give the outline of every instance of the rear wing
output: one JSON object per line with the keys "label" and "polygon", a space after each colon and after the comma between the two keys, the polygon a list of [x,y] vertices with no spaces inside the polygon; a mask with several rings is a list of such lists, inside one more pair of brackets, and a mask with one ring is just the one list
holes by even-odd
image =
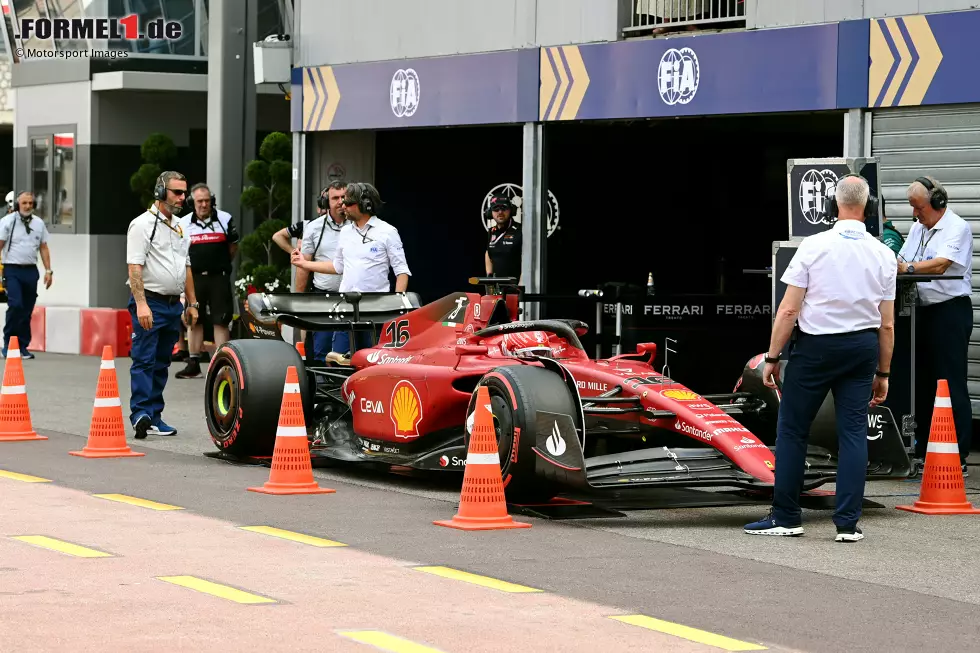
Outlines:
{"label": "rear wing", "polygon": [[403,315],[420,307],[419,294],[410,292],[392,293],[329,292],[331,293],[253,293],[247,297],[246,310],[256,322],[270,326],[286,325],[307,330],[335,330],[339,327],[358,330],[372,328]]}

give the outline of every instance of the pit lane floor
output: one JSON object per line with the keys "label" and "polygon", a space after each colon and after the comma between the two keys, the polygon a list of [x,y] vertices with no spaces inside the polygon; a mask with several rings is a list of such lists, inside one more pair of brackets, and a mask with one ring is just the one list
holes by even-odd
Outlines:
{"label": "pit lane floor", "polygon": [[[202,456],[212,449],[203,421],[203,380],[170,380],[165,418],[181,432],[176,438],[152,438],[132,446],[149,454],[143,459],[90,461],[66,455],[81,446],[91,415],[99,359],[41,354],[24,364],[35,427],[51,437],[48,442],[0,443],[0,468],[53,480],[52,484],[22,484],[2,478],[0,620],[9,620],[11,603],[19,605],[33,634],[75,623],[55,609],[39,614],[55,598],[88,615],[104,607],[115,615],[102,625],[157,620],[161,644],[189,646],[247,635],[249,641],[290,642],[281,630],[292,623],[302,645],[315,646],[311,633],[336,637],[337,628],[380,629],[445,650],[516,649],[563,650],[564,613],[579,615],[570,621],[587,624],[588,639],[572,638],[586,649],[630,650],[602,619],[619,628],[642,630],[646,650],[664,650],[665,642],[695,647],[690,641],[609,620],[616,615],[644,615],[780,650],[829,651],[969,650],[974,647],[980,607],[980,521],[973,517],[926,517],[894,510],[892,506],[916,500],[918,482],[870,483],[867,495],[887,507],[867,511],[861,524],[868,539],[853,545],[835,544],[828,512],[806,511],[807,536],[794,539],[749,537],[741,532],[741,525],[762,515],[758,507],[739,506],[630,512],[623,519],[552,521],[519,517],[534,524],[530,530],[473,534],[434,527],[430,521],[452,517],[458,501],[458,485],[368,473],[361,469],[316,470],[319,484],[337,489],[335,496],[269,497],[244,491],[267,480],[266,468],[234,466]],[[486,591],[449,598],[459,579],[441,579],[431,598],[412,566],[441,565],[542,590],[521,598],[546,596],[569,604],[495,604]],[[49,576],[46,557],[10,535],[46,535],[119,555],[135,565],[116,576],[63,569]],[[296,613],[279,617],[236,612],[207,602],[222,602],[154,578],[188,574],[272,598]],[[235,526],[267,525],[342,542],[351,567],[319,556],[342,549],[264,551],[254,537]],[[119,493],[183,507],[187,511],[149,512],[126,506],[122,518],[104,513],[109,503],[91,495]],[[370,577],[373,568],[409,575],[406,585]],[[128,404],[128,359],[117,360],[123,404]],[[980,505],[978,469],[973,467],[971,499]],[[152,650],[151,641],[138,639],[128,650]],[[127,599],[124,588],[136,584],[141,590]],[[358,615],[354,624],[332,616]],[[194,624],[176,634],[174,623]],[[476,632],[474,640],[448,636]],[[194,524],[168,520],[201,519]]]}

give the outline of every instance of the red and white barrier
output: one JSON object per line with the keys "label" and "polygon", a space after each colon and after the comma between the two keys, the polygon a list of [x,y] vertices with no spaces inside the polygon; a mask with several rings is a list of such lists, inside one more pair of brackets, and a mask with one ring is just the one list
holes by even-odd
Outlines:
{"label": "red and white barrier", "polygon": [[[31,322],[31,343],[28,349],[32,351],[93,356],[101,356],[104,345],[111,345],[116,356],[124,357],[130,354],[132,343],[132,326],[129,312],[123,309],[35,306]],[[0,329],[6,321],[6,307],[0,303]]]}

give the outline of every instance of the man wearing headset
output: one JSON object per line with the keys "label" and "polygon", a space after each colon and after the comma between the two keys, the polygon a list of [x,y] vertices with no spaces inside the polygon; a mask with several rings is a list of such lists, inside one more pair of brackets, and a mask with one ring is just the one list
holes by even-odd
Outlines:
{"label": "man wearing headset", "polygon": [[487,249],[485,255],[485,268],[488,276],[511,277],[521,280],[522,240],[521,225],[515,221],[516,207],[507,195],[495,194],[490,201],[485,218],[492,218],[494,225],[489,231]]}
{"label": "man wearing headset", "polygon": [[[400,236],[396,227],[375,216],[382,203],[377,190],[370,183],[353,183],[348,185],[342,202],[350,223],[342,229],[333,261],[309,262],[298,249],[291,254],[293,264],[311,271],[329,274],[342,274],[339,292],[390,292],[389,266],[396,276],[395,292],[406,292],[410,274]],[[332,350],[326,359],[346,366],[350,363],[351,349],[348,331],[339,331],[334,334]],[[356,332],[358,349],[372,346],[371,333]]]}
{"label": "man wearing headset", "polygon": [[967,382],[967,367],[969,340],[973,328],[972,285],[973,236],[969,224],[948,207],[948,195],[941,183],[932,177],[924,176],[916,179],[907,189],[907,196],[915,221],[899,254],[898,269],[900,273],[960,276],[964,278],[917,283],[916,348],[916,432],[915,453],[917,466],[920,471],[925,457],[938,379],[947,379],[963,471],[966,475],[966,459],[970,452],[972,424],[972,411]]}
{"label": "man wearing headset", "polygon": [[[295,248],[292,243],[293,239],[303,241],[305,228],[311,221],[305,219],[280,230],[274,234],[272,240],[277,246],[288,254],[292,253]],[[328,197],[329,187],[324,187],[320,192],[316,201],[317,219],[327,213],[329,208],[329,201]],[[306,292],[308,282],[309,272],[297,267],[294,285],[294,292]]]}
{"label": "man wearing headset", "polygon": [[48,232],[42,219],[33,215],[34,197],[31,192],[23,191],[17,197],[18,210],[0,219],[0,250],[3,260],[3,285],[6,291],[8,307],[3,332],[4,337],[2,352],[3,357],[7,357],[10,338],[16,335],[19,341],[20,357],[28,359],[35,358],[28,350],[31,340],[31,319],[37,296],[37,286],[39,279],[37,260],[39,253],[45,268],[44,284],[47,289],[52,285],[52,273],[48,243]]}
{"label": "man wearing headset", "polygon": [[189,250],[191,241],[176,215],[183,207],[187,189],[186,178],[178,172],[166,171],[158,177],[154,191],[154,204],[130,223],[127,235],[127,260],[130,292],[129,310],[133,327],[132,346],[130,417],[138,440],[151,435],[176,435],[176,431],[161,419],[164,407],[163,392],[168,379],[172,351],[179,337],[184,309],[181,303],[181,293],[186,294],[186,323],[192,328],[197,324],[198,312]]}
{"label": "man wearing headset", "polygon": [[867,423],[868,407],[885,401],[894,342],[894,304],[897,272],[894,253],[866,231],[865,220],[879,214],[866,179],[851,174],[838,181],[830,212],[838,218],[832,228],[804,239],[782,277],[787,289],[777,312],[763,372],[764,385],[777,389],[780,356],[796,325],[799,331],[785,370],[777,427],[775,478],[772,509],[767,517],[743,527],[746,533],[756,535],[795,536],[804,534],[799,498],[804,479],[807,442],[814,417],[831,390],[835,406],[839,449],[834,516],[837,542],[857,542],[865,537],[858,525],[861,514],[868,458]]}
{"label": "man wearing headset", "polygon": [[[346,192],[347,182],[337,180],[324,188],[318,201],[318,209],[325,199],[328,211],[307,224],[304,229],[300,251],[305,260],[314,262],[329,261],[334,258],[347,215],[343,202]],[[341,283],[341,274],[327,274],[314,271],[310,291],[316,293],[335,293],[339,291]],[[313,333],[313,356],[315,360],[324,361],[331,350],[334,332],[330,331],[318,331]],[[297,266],[297,286],[302,275],[304,288],[310,272]]]}
{"label": "man wearing headset", "polygon": [[215,347],[219,347],[230,339],[229,325],[234,314],[234,304],[231,282],[232,262],[237,252],[239,235],[230,213],[216,209],[214,196],[206,184],[198,182],[190,191],[194,211],[180,219],[180,225],[190,238],[189,254],[193,276],[193,283],[200,308],[201,320],[192,328],[188,344],[189,356],[185,368],[174,376],[180,379],[201,377],[200,357],[203,346],[205,322],[213,329],[213,340]]}

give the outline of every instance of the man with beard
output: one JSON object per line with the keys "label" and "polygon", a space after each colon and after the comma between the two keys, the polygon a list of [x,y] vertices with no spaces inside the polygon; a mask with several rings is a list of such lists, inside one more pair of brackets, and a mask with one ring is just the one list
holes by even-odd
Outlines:
{"label": "man with beard", "polygon": [[522,234],[520,224],[515,221],[516,207],[508,197],[502,194],[495,194],[491,199],[485,216],[486,220],[493,219],[494,225],[489,232],[487,249],[485,255],[485,268],[488,276],[517,278],[520,284],[522,253]]}

